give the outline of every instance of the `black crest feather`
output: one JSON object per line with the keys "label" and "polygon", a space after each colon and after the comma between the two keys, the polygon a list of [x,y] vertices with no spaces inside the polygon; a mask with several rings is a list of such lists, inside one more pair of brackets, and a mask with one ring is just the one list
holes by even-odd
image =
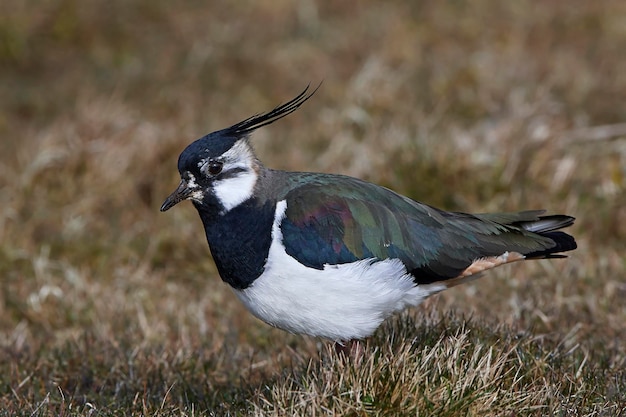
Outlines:
{"label": "black crest feather", "polygon": [[242,136],[250,133],[257,129],[270,124],[290,114],[296,110],[305,102],[314,95],[321,85],[321,82],[313,91],[309,92],[310,85],[308,85],[301,93],[291,100],[274,108],[268,112],[257,114],[242,121],[228,128],[224,129],[221,133],[236,136]]}

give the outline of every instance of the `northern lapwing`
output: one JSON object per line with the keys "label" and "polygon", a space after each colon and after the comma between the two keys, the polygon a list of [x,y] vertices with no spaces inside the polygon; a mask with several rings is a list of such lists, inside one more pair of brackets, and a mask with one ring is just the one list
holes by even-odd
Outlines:
{"label": "northern lapwing", "polygon": [[474,278],[483,271],[505,264],[526,259],[559,258],[577,246],[573,237],[559,230],[573,224],[575,218],[565,215],[543,215],[544,210],[472,214],[444,211],[413,200],[384,187],[347,176],[319,173],[279,171],[267,168],[256,157],[250,142],[250,133],[295,111],[314,94],[307,89],[293,99],[265,113],[255,115],[229,127],[206,135],[187,146],[179,156],[178,167],[181,179],[177,188],[165,201],[159,210],[166,211],[183,200],[190,200],[199,213],[213,258],[220,275],[254,316],[273,326],[295,333],[324,337],[340,343],[370,336],[389,315],[420,303],[430,296]]}

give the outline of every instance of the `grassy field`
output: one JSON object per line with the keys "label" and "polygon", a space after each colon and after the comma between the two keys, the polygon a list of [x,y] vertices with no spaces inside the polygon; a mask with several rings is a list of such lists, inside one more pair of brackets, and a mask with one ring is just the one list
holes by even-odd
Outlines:
{"label": "grassy field", "polygon": [[[208,415],[485,416],[626,416],[626,1],[515,1],[325,2],[272,0],[232,2],[121,0],[64,0],[3,2],[0,9],[0,415],[46,416],[107,415],[194,416]],[[446,209],[478,212],[544,208],[578,217],[572,229],[580,247],[566,260],[528,262],[501,268],[470,284],[456,288],[390,320],[365,345],[365,356],[357,363],[340,358],[326,341],[291,335],[267,326],[250,316],[216,274],[197,213],[188,202],[163,215],[158,206],[178,182],[176,163],[179,152],[194,139],[290,99],[308,84],[323,81],[321,89],[302,109],[282,122],[259,131],[252,137],[259,156],[268,167],[349,174],[384,185],[414,198]]]}

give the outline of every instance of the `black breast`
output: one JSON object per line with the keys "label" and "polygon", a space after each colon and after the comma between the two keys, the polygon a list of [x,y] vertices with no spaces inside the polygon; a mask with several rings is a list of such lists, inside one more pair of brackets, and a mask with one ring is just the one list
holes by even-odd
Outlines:
{"label": "black breast", "polygon": [[204,212],[202,205],[196,205],[204,225],[207,238],[211,252],[221,277],[224,281],[236,289],[244,289],[251,285],[253,281],[263,273],[272,239],[271,235],[276,205],[266,200],[262,205],[257,199],[250,199],[222,215]]}

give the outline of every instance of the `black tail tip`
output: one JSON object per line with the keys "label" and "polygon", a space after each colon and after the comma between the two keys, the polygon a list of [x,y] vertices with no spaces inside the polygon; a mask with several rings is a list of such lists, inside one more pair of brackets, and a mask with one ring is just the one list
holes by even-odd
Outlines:
{"label": "black tail tip", "polygon": [[564,258],[568,256],[561,253],[577,249],[577,244],[574,237],[564,232],[558,231],[551,231],[549,232],[540,233],[541,236],[551,239],[555,244],[554,246],[546,250],[531,253],[526,255],[526,258]]}

